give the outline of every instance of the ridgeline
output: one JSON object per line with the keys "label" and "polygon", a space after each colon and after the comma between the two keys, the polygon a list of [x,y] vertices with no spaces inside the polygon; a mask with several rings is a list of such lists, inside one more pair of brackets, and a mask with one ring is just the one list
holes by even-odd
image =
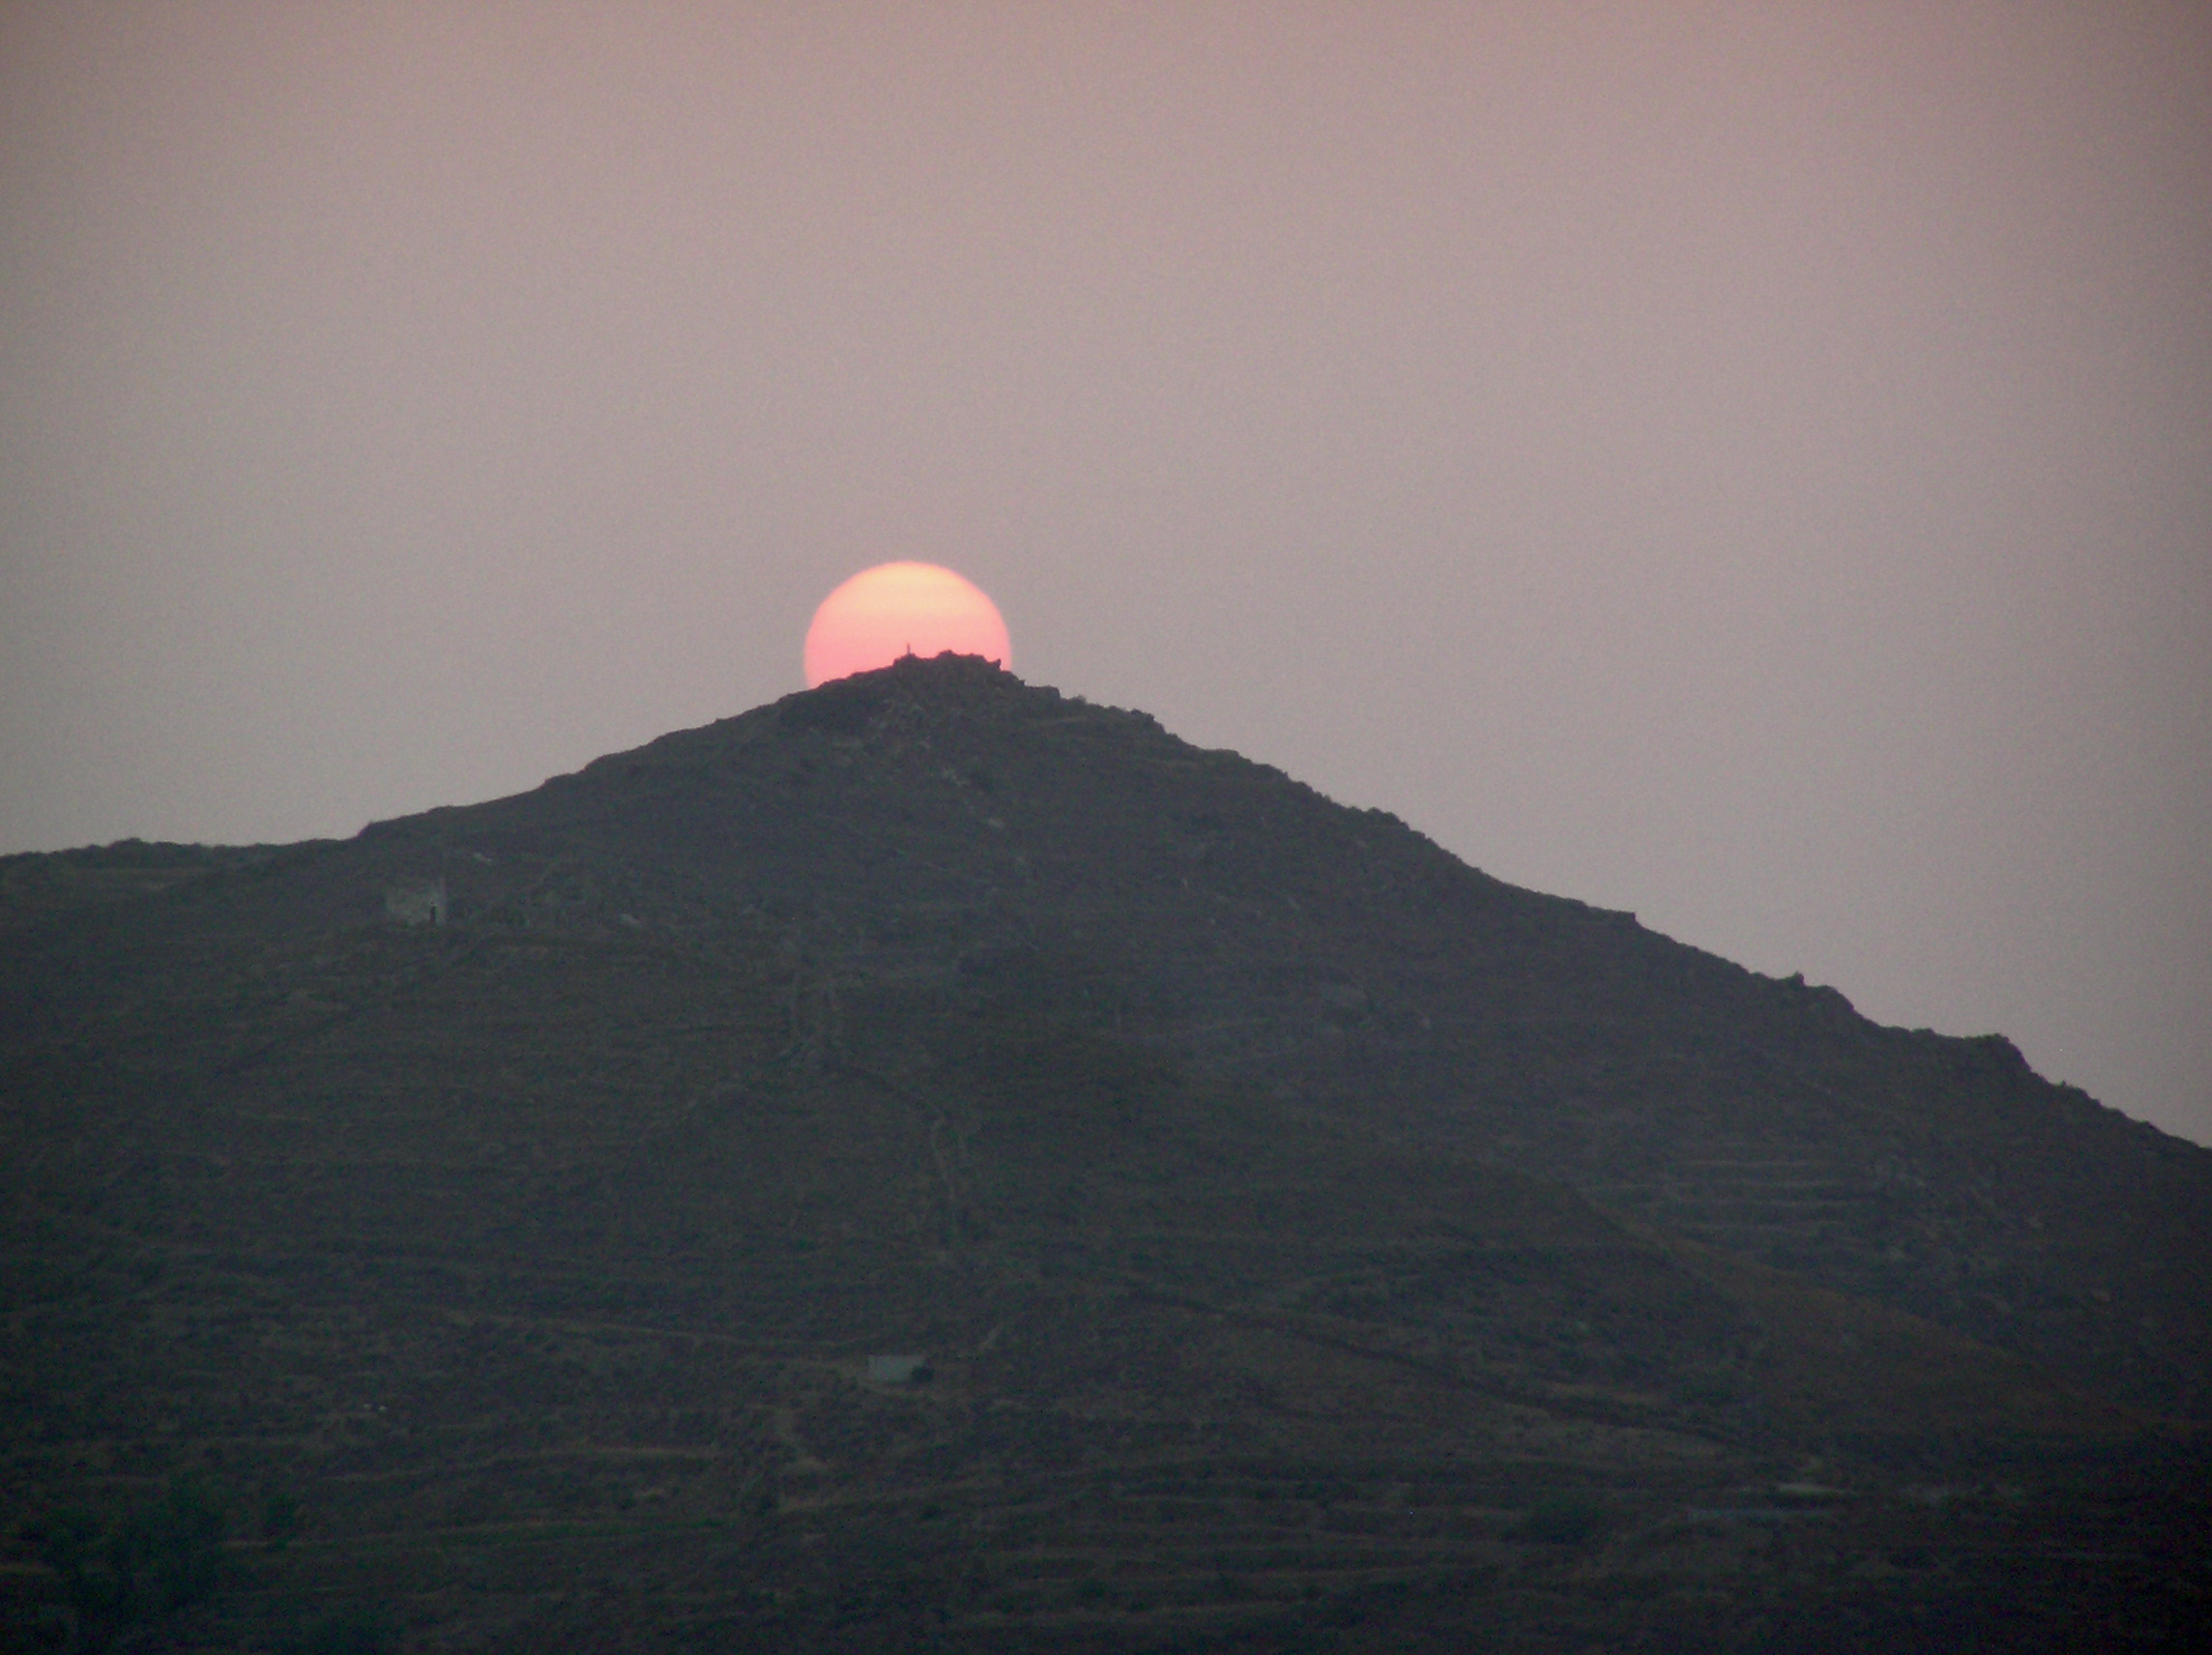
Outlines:
{"label": "ridgeline", "polygon": [[2055,1649],[2185,1637],[2212,1616],[2205,1423],[2212,1420],[2212,1155],[2036,1077],[2008,1042],[1876,1027],[1832,991],[1760,976],[1606,912],[1491,880],[1386,815],[1344,808],[1269,769],[948,655],[852,678],[595,764],[520,797],[375,825],[350,841],[234,850],[138,845],[0,859],[0,1103],[5,1103],[0,1647],[175,1649],[1278,1651]]}

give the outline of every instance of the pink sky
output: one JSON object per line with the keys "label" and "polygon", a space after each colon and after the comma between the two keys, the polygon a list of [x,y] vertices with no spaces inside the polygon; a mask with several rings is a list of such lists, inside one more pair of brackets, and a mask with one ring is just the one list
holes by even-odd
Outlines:
{"label": "pink sky", "polygon": [[1124,706],[1406,819],[1495,875],[1610,906],[1758,969],[1834,984],[1881,1021],[2011,1034],[2040,1070],[2203,1141],[2212,1123],[2212,21],[2197,4],[1106,5],[37,5],[0,13],[0,850],[142,837],[255,841],[351,832],[368,819],[489,797],[788,691],[813,606],[857,568],[904,558],[959,567],[1000,600],[1029,679]]}

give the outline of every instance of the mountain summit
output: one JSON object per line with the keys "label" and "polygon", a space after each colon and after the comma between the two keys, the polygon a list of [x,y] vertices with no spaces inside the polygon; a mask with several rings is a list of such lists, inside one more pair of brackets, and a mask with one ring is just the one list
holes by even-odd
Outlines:
{"label": "mountain summit", "polygon": [[1489,879],[1385,814],[1346,809],[1273,770],[961,656],[862,674],[597,763],[515,798],[374,825],[351,841],[247,851],[130,845],[0,861],[0,1092],[7,1100],[10,1617],[23,1635],[254,1649],[389,1635],[423,1648],[1177,1649],[1666,1648],[2040,1647],[2187,1624],[2204,1606],[2202,1427],[2212,1408],[2212,1156],[2034,1076],[2009,1043],[1876,1027],[1833,991],[1761,977],[1603,911]]}

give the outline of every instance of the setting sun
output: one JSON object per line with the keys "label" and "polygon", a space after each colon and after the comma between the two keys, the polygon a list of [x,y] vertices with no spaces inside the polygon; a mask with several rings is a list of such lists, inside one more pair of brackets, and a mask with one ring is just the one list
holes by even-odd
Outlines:
{"label": "setting sun", "polygon": [[883,667],[909,653],[928,658],[944,652],[977,655],[1010,667],[1010,642],[1005,624],[993,601],[976,586],[949,569],[927,564],[903,562],[876,566],[852,577],[832,591],[816,611],[804,641],[804,676],[809,688],[852,674]]}

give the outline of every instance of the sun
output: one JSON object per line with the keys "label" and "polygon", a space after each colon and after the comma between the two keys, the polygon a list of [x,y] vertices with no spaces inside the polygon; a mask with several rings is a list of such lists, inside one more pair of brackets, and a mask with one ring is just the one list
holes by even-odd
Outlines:
{"label": "sun", "polygon": [[832,591],[816,611],[804,641],[803,664],[807,687],[890,664],[907,653],[927,657],[946,652],[978,655],[1010,668],[1010,644],[1006,626],[995,604],[980,589],[954,571],[930,564],[899,562],[876,566],[851,577]]}

